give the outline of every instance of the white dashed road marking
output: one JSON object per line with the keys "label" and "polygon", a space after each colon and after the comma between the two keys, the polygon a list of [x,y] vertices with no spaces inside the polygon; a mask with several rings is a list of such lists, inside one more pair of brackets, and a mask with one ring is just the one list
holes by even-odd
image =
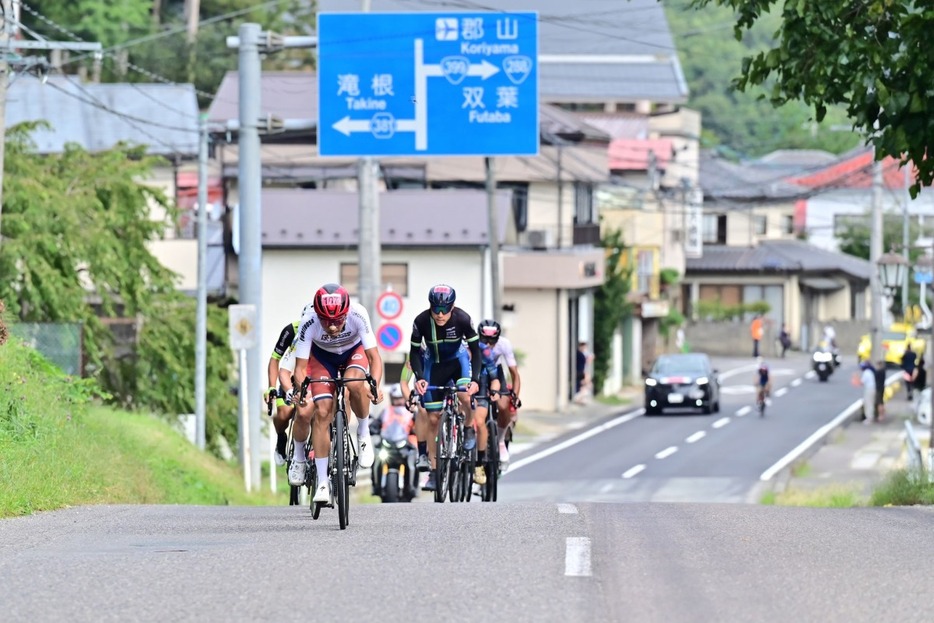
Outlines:
{"label": "white dashed road marking", "polygon": [[712,424],[712,427],[716,429],[720,428],[726,425],[730,422],[730,418],[729,417],[725,417],[718,420]]}
{"label": "white dashed road marking", "polygon": [[631,468],[622,474],[622,478],[627,479],[633,477],[644,470],[646,466],[642,463]]}
{"label": "white dashed road marking", "polygon": [[655,454],[655,459],[663,459],[677,452],[678,450],[677,446],[671,446]]}
{"label": "white dashed road marking", "polygon": [[567,537],[566,542],[565,576],[574,577],[588,577],[592,575],[591,562],[591,542],[590,538],[584,537]]}
{"label": "white dashed road marking", "polygon": [[816,373],[812,370],[807,372],[804,376],[804,378],[809,379],[813,379],[817,377]]}
{"label": "white dashed road marking", "polygon": [[786,394],[788,390],[788,389],[783,387],[778,389],[774,392],[775,397],[780,397]]}
{"label": "white dashed road marking", "polygon": [[795,379],[791,382],[791,386],[796,387],[801,385],[802,383],[802,379],[798,378],[796,379]]}
{"label": "white dashed road marking", "polygon": [[738,417],[742,417],[746,415],[751,411],[751,407],[749,406],[745,406],[736,411],[735,415]]}
{"label": "white dashed road marking", "polygon": [[693,434],[685,439],[685,443],[693,443],[701,439],[706,436],[706,431],[698,431]]}
{"label": "white dashed road marking", "polygon": [[576,506],[572,504],[564,503],[558,503],[557,505],[559,513],[564,514],[578,514],[578,510]]}

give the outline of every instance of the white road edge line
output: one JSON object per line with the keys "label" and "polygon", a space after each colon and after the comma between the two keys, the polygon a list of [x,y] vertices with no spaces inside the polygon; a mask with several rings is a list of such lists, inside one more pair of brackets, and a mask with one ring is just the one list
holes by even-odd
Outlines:
{"label": "white road edge line", "polygon": [[[832,420],[817,430],[794,449],[760,475],[760,481],[768,481],[802,455],[812,446],[823,440],[831,431],[840,426],[857,411],[862,408],[863,399],[858,399],[841,412]],[[886,386],[900,378],[900,374],[894,374],[886,379]]]}
{"label": "white road edge line", "polygon": [[565,576],[572,577],[588,577],[592,575],[591,556],[591,539],[586,537],[566,537],[566,544],[565,571]]}
{"label": "white road edge line", "polygon": [[576,506],[572,504],[566,503],[557,503],[558,513],[565,514],[578,514],[578,510]]}
{"label": "white road edge line", "polygon": [[778,389],[774,392],[775,397],[780,397],[784,395],[788,392],[787,388],[783,387]]}
{"label": "white road edge line", "polygon": [[811,370],[806,373],[805,372],[804,378],[808,379],[812,379],[816,378],[817,374],[812,370]]}
{"label": "white road edge line", "polygon": [[[509,467],[510,473],[554,454],[588,439],[600,433],[644,415],[644,407],[622,415],[549,448],[511,463]],[[727,371],[719,375],[720,380],[748,371],[757,369],[757,364],[749,364]]]}
{"label": "white road edge line", "polygon": [[647,467],[643,464],[639,464],[631,468],[622,474],[621,477],[625,479],[628,479],[633,477],[645,469]]}
{"label": "white road edge line", "polygon": [[716,429],[720,428],[726,425],[730,422],[730,418],[728,417],[723,417],[712,424],[712,427]]}
{"label": "white road edge line", "polygon": [[797,378],[791,381],[791,386],[794,387],[800,386],[803,382],[801,378]]}
{"label": "white road edge line", "polygon": [[699,440],[706,436],[706,431],[698,431],[685,439],[685,443],[694,443]]}
{"label": "white road edge line", "polygon": [[751,407],[749,406],[745,406],[736,411],[735,415],[738,417],[742,417],[746,415],[751,411]]}
{"label": "white road edge line", "polygon": [[671,446],[655,454],[655,458],[660,460],[666,458],[670,456],[678,451],[678,446]]}

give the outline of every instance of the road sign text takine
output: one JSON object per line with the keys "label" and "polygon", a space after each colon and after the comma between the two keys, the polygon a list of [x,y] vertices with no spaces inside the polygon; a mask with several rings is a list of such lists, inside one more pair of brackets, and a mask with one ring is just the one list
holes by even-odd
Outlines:
{"label": "road sign text takine", "polygon": [[415,12],[411,13],[321,13],[318,17],[319,43],[319,91],[318,148],[321,156],[442,155],[533,155],[539,152],[537,49],[537,13],[435,13]]}

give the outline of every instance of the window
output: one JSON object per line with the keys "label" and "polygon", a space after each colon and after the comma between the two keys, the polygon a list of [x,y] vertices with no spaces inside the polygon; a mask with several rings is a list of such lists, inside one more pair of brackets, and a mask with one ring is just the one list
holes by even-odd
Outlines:
{"label": "window", "polygon": [[708,244],[726,244],[726,235],[727,219],[726,215],[708,214],[703,215],[703,243]]}
{"label": "window", "polygon": [[[381,292],[390,286],[394,292],[404,297],[408,295],[408,267],[406,263],[383,263],[381,267]],[[352,296],[358,296],[359,270],[357,263],[340,263],[340,284],[346,288]]]}
{"label": "window", "polygon": [[655,276],[654,265],[654,252],[651,250],[639,250],[637,254],[637,269],[638,291],[642,293],[652,293],[652,283]]}
{"label": "window", "polygon": [[782,215],[782,233],[787,235],[791,235],[795,233],[794,220],[794,215]]}
{"label": "window", "polygon": [[574,184],[575,198],[575,203],[574,224],[590,224],[595,222],[594,197],[593,186],[590,184],[578,182]]}
{"label": "window", "polygon": [[761,215],[753,215],[754,223],[754,231],[756,235],[762,236],[766,235],[767,231],[767,216]]}

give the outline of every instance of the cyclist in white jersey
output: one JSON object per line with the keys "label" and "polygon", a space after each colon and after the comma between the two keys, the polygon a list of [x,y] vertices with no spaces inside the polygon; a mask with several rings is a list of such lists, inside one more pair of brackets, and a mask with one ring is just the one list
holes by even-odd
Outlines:
{"label": "cyclist in white jersey", "polygon": [[336,284],[326,284],[316,292],[313,303],[313,312],[302,318],[296,348],[296,386],[300,388],[306,377],[312,378],[304,405],[299,405],[293,431],[295,449],[293,462],[288,475],[290,483],[297,486],[304,482],[307,465],[305,443],[299,443],[298,439],[307,439],[312,413],[316,413],[312,430],[312,440],[318,479],[313,501],[326,503],[331,499],[328,475],[328,458],[331,444],[329,429],[335,410],[334,400],[335,384],[313,380],[337,377],[339,369],[343,369],[343,378],[364,378],[369,371],[376,383],[377,395],[373,397],[368,382],[355,382],[348,385],[351,406],[358,420],[359,465],[364,468],[371,467],[375,458],[369,434],[369,403],[378,404],[383,398],[380,386],[383,373],[383,366],[366,309],[360,304],[350,302],[350,296],[346,289]]}

